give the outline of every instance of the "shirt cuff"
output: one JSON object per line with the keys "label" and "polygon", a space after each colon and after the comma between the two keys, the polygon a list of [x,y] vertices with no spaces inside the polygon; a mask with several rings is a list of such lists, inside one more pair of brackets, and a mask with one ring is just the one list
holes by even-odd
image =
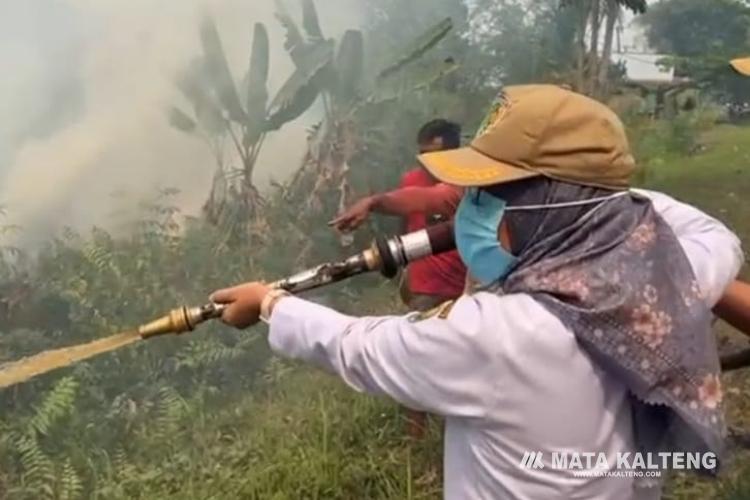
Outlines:
{"label": "shirt cuff", "polygon": [[274,307],[278,301],[284,297],[290,296],[290,294],[284,290],[278,289],[271,289],[264,297],[261,303],[260,310],[260,319],[266,323],[269,323]]}

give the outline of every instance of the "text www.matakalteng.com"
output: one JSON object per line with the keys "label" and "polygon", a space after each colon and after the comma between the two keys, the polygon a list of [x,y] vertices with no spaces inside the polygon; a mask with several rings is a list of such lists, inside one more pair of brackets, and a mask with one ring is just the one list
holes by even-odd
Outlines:
{"label": "text www.matakalteng.com", "polygon": [[581,470],[572,472],[575,477],[609,477],[632,478],[640,478],[647,477],[656,478],[661,476],[661,471],[648,470],[644,471],[640,470]]}

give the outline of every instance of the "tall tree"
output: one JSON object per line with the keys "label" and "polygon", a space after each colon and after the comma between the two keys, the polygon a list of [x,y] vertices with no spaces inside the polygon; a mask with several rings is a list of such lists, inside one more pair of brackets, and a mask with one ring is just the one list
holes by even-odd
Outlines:
{"label": "tall tree", "polygon": [[[578,91],[600,98],[606,98],[608,91],[609,74],[616,24],[623,8],[636,13],[645,13],[647,6],[646,0],[562,0],[561,6],[566,9],[572,9],[578,19],[577,34],[576,38],[577,42],[576,70],[575,85]],[[602,33],[603,37],[602,49],[599,50]]]}
{"label": "tall tree", "polygon": [[738,0],[713,0],[709,3],[698,0],[661,0],[641,20],[650,44],[659,52],[671,56],[667,63],[674,65],[677,71],[689,77],[696,85],[723,100],[741,102],[750,99],[750,90],[745,80],[728,66],[727,61],[750,52],[750,5]]}
{"label": "tall tree", "polygon": [[471,59],[486,65],[485,81],[501,81],[506,84],[565,80],[575,52],[576,18],[575,8],[561,9],[558,0],[542,0],[531,2],[520,0],[478,0],[471,12],[468,39],[472,41],[474,52]]}

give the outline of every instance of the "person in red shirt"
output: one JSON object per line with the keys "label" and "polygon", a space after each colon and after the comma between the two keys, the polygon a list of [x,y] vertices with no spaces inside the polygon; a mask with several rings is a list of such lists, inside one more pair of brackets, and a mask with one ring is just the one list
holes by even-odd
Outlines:
{"label": "person in red shirt", "polygon": [[[360,226],[372,212],[384,214],[402,216],[404,223],[404,232],[418,231],[430,224],[452,219],[463,194],[459,188],[438,182],[425,168],[420,166],[405,173],[397,190],[360,199],[350,208],[329,223],[341,232],[349,232]],[[402,279],[401,296],[405,304],[413,310],[427,311],[462,295],[465,287],[466,269],[457,251],[453,251],[428,257],[409,264]],[[418,133],[417,141],[420,154],[460,147],[460,125],[441,119],[436,119],[425,124]],[[426,413],[407,410],[408,434],[417,440],[423,436],[426,422]]]}
{"label": "person in red shirt", "polygon": [[[463,194],[459,188],[438,182],[426,169],[420,166],[404,173],[398,190],[363,198],[331,222],[339,231],[346,232],[354,230],[363,223],[372,212],[400,216],[404,219],[404,232],[413,232],[424,228],[430,224],[444,221],[452,218]],[[425,311],[458,297],[464,292],[466,269],[457,251],[453,251],[428,257],[408,265],[402,284],[402,298],[407,306],[414,310]],[[436,119],[425,124],[418,133],[417,140],[420,154],[436,151],[459,148],[461,129],[459,125],[443,119]]]}

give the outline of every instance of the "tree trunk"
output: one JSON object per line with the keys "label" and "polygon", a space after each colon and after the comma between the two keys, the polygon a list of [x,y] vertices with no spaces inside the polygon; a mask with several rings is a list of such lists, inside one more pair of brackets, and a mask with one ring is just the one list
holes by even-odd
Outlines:
{"label": "tree trunk", "polygon": [[606,99],[609,92],[609,70],[611,62],[614,34],[616,23],[619,16],[620,7],[617,0],[607,0],[606,24],[605,31],[605,37],[601,60],[598,70],[597,83],[597,87],[595,95],[601,99]]}
{"label": "tree trunk", "polygon": [[221,213],[224,209],[226,204],[228,188],[223,166],[219,165],[216,170],[212,181],[211,190],[208,198],[203,207],[203,212],[206,219],[214,225],[218,224],[219,218]]}
{"label": "tree trunk", "polygon": [[580,7],[577,40],[576,69],[576,83],[575,81],[576,90],[586,94],[586,54],[587,50],[586,43],[586,35],[591,5],[591,0],[584,0],[579,3]]}
{"label": "tree trunk", "polygon": [[591,5],[590,22],[591,30],[589,54],[587,62],[589,71],[587,77],[588,81],[587,88],[587,92],[595,96],[598,75],[597,66],[599,59],[598,49],[599,47],[600,29],[603,18],[601,4],[602,0],[593,0]]}
{"label": "tree trunk", "polygon": [[[350,119],[333,115],[326,118],[320,126],[315,129],[308,139],[308,150],[300,168],[287,185],[287,200],[300,208],[299,225],[303,227],[314,227],[330,219],[348,207],[352,200],[353,193],[349,182],[350,178],[349,163],[359,149],[359,136],[354,122]],[[303,256],[297,264],[302,267],[330,256],[320,254],[328,244],[323,243]],[[352,245],[351,235],[339,237],[336,244],[340,249]],[[337,236],[331,232],[331,239]]]}

